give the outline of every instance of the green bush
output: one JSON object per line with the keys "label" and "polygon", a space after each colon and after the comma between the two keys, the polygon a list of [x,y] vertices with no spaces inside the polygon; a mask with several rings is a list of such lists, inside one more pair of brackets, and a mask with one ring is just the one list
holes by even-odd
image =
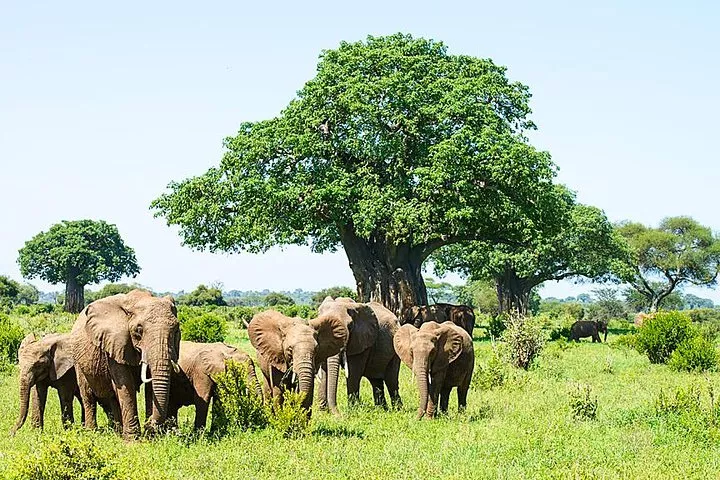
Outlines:
{"label": "green bush", "polygon": [[693,322],[700,323],[711,322],[720,323],[720,309],[701,308],[699,309],[692,309],[686,311],[689,316]]}
{"label": "green bush", "polygon": [[614,345],[627,347],[637,349],[637,335],[633,333],[626,334],[620,335],[611,343]]}
{"label": "green bush", "polygon": [[684,341],[693,335],[691,320],[688,314],[677,311],[661,311],[644,321],[642,326],[638,330],[636,338],[636,348],[641,352],[646,354],[652,363],[666,363],[673,351]]}
{"label": "green bush", "polygon": [[19,480],[114,480],[118,478],[117,469],[112,462],[112,456],[109,452],[101,451],[92,439],[71,430],[60,436],[45,439],[39,451],[29,456],[18,458],[14,465],[12,478]]}
{"label": "green bush", "polygon": [[0,313],[0,363],[8,363],[13,364],[17,362],[18,358],[18,349],[25,335],[23,329],[10,319],[7,315]]}
{"label": "green bush", "polygon": [[518,315],[510,315],[507,321],[507,328],[503,333],[501,337],[505,346],[504,352],[507,359],[514,366],[519,368],[528,369],[540,353],[544,345],[544,338],[539,324],[530,317],[525,317]]}
{"label": "green bush", "polygon": [[258,396],[254,388],[251,388],[248,382],[248,371],[246,365],[230,360],[226,364],[226,372],[213,375],[212,377],[216,384],[216,397],[213,404],[212,412],[211,433],[218,435],[224,435],[235,430],[243,430],[263,428],[269,423],[266,409],[263,404],[263,399]]}
{"label": "green bush", "polygon": [[665,393],[665,391],[661,389],[655,400],[655,413],[661,415],[666,415],[671,414],[678,415],[690,413],[693,414],[701,411],[702,403],[702,395],[700,389],[695,385],[691,385],[686,389],[678,387],[673,394],[669,395]]}
{"label": "green bush", "polygon": [[[503,386],[507,382],[509,375],[506,365],[500,358],[496,349],[493,349],[491,357],[486,364],[476,364],[471,383],[473,387],[485,390]],[[478,358],[477,352],[475,357]]]}
{"label": "green bush", "polygon": [[282,405],[276,400],[272,402],[272,412],[269,416],[269,422],[272,427],[279,432],[286,438],[300,438],[306,434],[309,426],[310,419],[308,415],[308,411],[302,407],[302,402],[304,398],[304,393],[298,392],[285,391]]}
{"label": "green bush", "polygon": [[182,338],[185,340],[205,343],[220,342],[224,340],[227,333],[227,326],[225,321],[221,316],[211,312],[203,313],[198,316],[192,316],[189,318],[183,318],[180,323]]}
{"label": "green bush", "polygon": [[495,316],[491,316],[488,323],[488,333],[491,338],[495,339],[500,338],[503,333],[507,328],[507,322],[509,318],[508,314],[502,313]]}
{"label": "green bush", "polygon": [[584,384],[575,384],[568,391],[569,404],[572,416],[577,420],[592,420],[596,418],[598,405],[597,398],[593,395],[591,386]]}
{"label": "green bush", "polygon": [[707,371],[715,368],[718,362],[718,354],[714,344],[701,334],[696,334],[684,341],[671,353],[668,364],[671,368],[678,371]]}

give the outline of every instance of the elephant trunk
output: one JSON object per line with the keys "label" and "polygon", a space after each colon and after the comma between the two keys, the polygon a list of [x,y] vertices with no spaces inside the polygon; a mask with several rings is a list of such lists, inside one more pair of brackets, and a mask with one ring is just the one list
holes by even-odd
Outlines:
{"label": "elephant trunk", "polygon": [[22,427],[27,417],[29,407],[30,393],[32,385],[23,374],[20,383],[20,413],[17,421],[11,431],[11,435],[15,435],[18,429]]}
{"label": "elephant trunk", "polygon": [[301,357],[294,363],[295,373],[297,374],[299,381],[299,391],[305,395],[302,402],[302,407],[309,411],[312,405],[314,385],[314,360],[313,356],[306,355]]}
{"label": "elephant trunk", "polygon": [[248,379],[250,388],[254,389],[255,393],[260,400],[263,401],[263,397],[262,388],[256,374],[255,368],[253,363],[249,360],[248,365]]}
{"label": "elephant trunk", "polygon": [[416,379],[419,395],[419,405],[417,413],[417,419],[421,419],[425,414],[428,406],[429,390],[429,378],[427,364],[417,362],[413,369]]}
{"label": "elephant trunk", "polygon": [[148,428],[153,429],[163,423],[167,418],[169,399],[169,395],[170,379],[173,368],[168,347],[161,342],[159,348],[153,349],[155,352],[154,358],[149,358],[147,364],[144,364],[142,368],[146,371],[146,365],[150,367],[151,379],[144,378],[143,381],[148,380],[152,382],[152,414],[149,420]]}
{"label": "elephant trunk", "polygon": [[341,353],[340,353],[327,359],[327,401],[328,407],[333,414],[339,415],[339,411],[337,407],[337,391],[340,363],[340,357]]}

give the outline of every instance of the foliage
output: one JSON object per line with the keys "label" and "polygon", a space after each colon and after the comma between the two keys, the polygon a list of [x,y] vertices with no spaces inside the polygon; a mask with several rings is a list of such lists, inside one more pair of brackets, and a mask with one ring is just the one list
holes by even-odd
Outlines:
{"label": "foliage", "polygon": [[213,404],[212,412],[211,433],[220,436],[225,435],[235,430],[243,430],[264,428],[268,423],[267,412],[263,404],[263,400],[248,383],[248,370],[246,365],[228,359],[226,363],[226,372],[216,373],[212,377],[216,385],[215,389],[216,397]]}
{"label": "foliage", "polygon": [[0,306],[5,305],[10,306],[16,303],[17,296],[20,289],[20,285],[15,281],[5,276],[0,276]]}
{"label": "foliage", "polygon": [[531,365],[540,353],[544,345],[544,339],[539,323],[532,318],[516,315],[509,315],[506,322],[507,328],[503,333],[501,337],[505,345],[505,354],[510,363],[516,367],[527,370]]}
{"label": "foliage", "polygon": [[669,357],[668,365],[675,370],[682,371],[705,371],[716,368],[718,361],[718,352],[713,342],[704,336],[696,333],[679,344]]}
{"label": "foliage", "polygon": [[550,335],[550,340],[555,341],[563,339],[569,339],[572,325],[576,320],[571,314],[567,313],[562,313],[561,317],[556,317],[556,324],[551,328]]}
{"label": "foliage", "polygon": [[697,296],[692,294],[684,294],[683,297],[684,308],[689,309],[713,309],[715,305],[711,299],[703,298]]}
{"label": "foliage", "polygon": [[550,317],[556,319],[569,317],[574,321],[583,319],[585,315],[585,306],[581,303],[574,301],[565,302],[557,300],[543,299],[540,304],[539,313],[546,314]]}
{"label": "foliage", "polygon": [[222,306],[226,305],[221,291],[219,288],[211,287],[209,288],[201,283],[195,290],[188,294],[180,296],[177,300],[178,304],[185,305],[198,306],[211,305]]}
{"label": "foliage", "polygon": [[282,434],[284,438],[299,438],[305,436],[309,427],[310,418],[306,409],[302,407],[302,402],[305,394],[301,392],[293,392],[288,390],[284,392],[282,406],[277,399],[273,399],[272,404],[272,411],[269,417],[269,423],[274,429]]}
{"label": "foliage", "polygon": [[206,312],[197,316],[184,314],[181,318],[179,311],[178,318],[180,320],[181,336],[183,340],[199,342],[205,343],[222,342],[227,334],[227,326],[225,320],[220,316],[212,312]]}
{"label": "foliage", "polygon": [[357,294],[356,290],[348,287],[342,286],[336,286],[320,290],[312,295],[312,301],[311,305],[316,309],[328,295],[333,298],[342,297],[348,297],[353,299],[357,301]]}
{"label": "foliage", "polygon": [[20,305],[31,305],[35,304],[39,301],[40,293],[38,289],[34,286],[28,283],[24,283],[19,286],[18,292],[16,298],[16,303]]}
{"label": "foliage", "polygon": [[568,392],[569,405],[573,418],[577,420],[592,420],[596,419],[597,415],[598,402],[597,397],[593,395],[592,388],[590,385],[577,383],[572,386]]}
{"label": "foliage", "polygon": [[13,478],[19,480],[114,480],[118,478],[117,469],[113,462],[113,456],[109,451],[105,451],[98,447],[92,439],[85,435],[71,430],[61,435],[56,435],[44,440],[39,452],[17,460],[13,474]]}
{"label": "foliage", "polygon": [[461,304],[470,305],[476,312],[494,316],[498,314],[499,307],[496,288],[493,281],[489,280],[469,280],[466,284],[457,288],[456,291],[457,301]]}
{"label": "foliage", "polygon": [[668,217],[661,222],[658,228],[650,228],[638,223],[623,223],[617,229],[629,246],[628,256],[624,262],[618,262],[615,266],[615,273],[618,278],[625,282],[647,299],[651,311],[657,310],[663,300],[677,288],[685,284],[715,286],[720,266],[720,238],[713,234],[710,228],[701,225],[691,217]]}
{"label": "foliage", "polygon": [[690,317],[685,313],[677,311],[661,311],[644,321],[643,325],[639,328],[635,341],[636,348],[641,352],[646,354],[652,363],[665,363],[676,348],[684,341],[692,336],[693,332]]}
{"label": "foliage", "polygon": [[500,338],[503,333],[507,328],[507,322],[509,318],[509,315],[505,313],[501,313],[489,317],[488,326],[488,333],[492,339],[496,339]]}
{"label": "foliage", "polygon": [[690,317],[693,322],[702,323],[709,322],[713,322],[720,323],[720,309],[713,309],[704,308],[698,309],[687,310],[687,313]]}
{"label": "foliage", "polygon": [[276,292],[272,292],[265,297],[264,302],[265,306],[285,306],[294,305],[294,300],[290,297],[286,295]]}
{"label": "foliage", "polygon": [[696,384],[692,384],[686,388],[679,387],[670,396],[662,388],[654,401],[654,408],[656,413],[661,415],[691,413],[696,413],[701,410],[702,402],[702,392]]}
{"label": "foliage", "polygon": [[90,292],[86,291],[85,296],[86,303],[87,303],[114,295],[119,294],[124,294],[128,293],[134,289],[144,289],[138,285],[133,285],[122,283],[111,283],[104,286],[96,292]]}
{"label": "foliage", "polygon": [[452,285],[446,282],[442,282],[426,276],[424,280],[427,292],[429,304],[442,303],[448,303],[455,304],[458,300],[455,292],[456,288]]}
{"label": "foliage", "polygon": [[477,388],[487,390],[494,388],[501,387],[506,383],[509,378],[510,374],[507,369],[506,363],[502,361],[500,354],[496,348],[493,348],[492,353],[487,363],[479,363],[474,367],[473,376],[471,384],[473,388]]}
{"label": "foliage", "polygon": [[600,288],[593,290],[593,294],[595,301],[585,307],[585,319],[598,321],[607,324],[610,320],[617,319],[627,319],[628,314],[626,306],[617,296],[618,290],[613,288]]}
{"label": "foliage", "polygon": [[0,312],[0,363],[16,363],[18,359],[18,349],[25,335],[24,331],[6,315]]}
{"label": "foliage", "polygon": [[[648,312],[651,308],[652,300],[630,286],[624,290],[624,297],[625,303],[630,310],[634,312]],[[681,310],[685,308],[683,294],[676,290],[658,301],[658,307],[667,310]],[[652,281],[648,281],[649,286],[655,290],[660,290],[662,287],[662,282]]]}

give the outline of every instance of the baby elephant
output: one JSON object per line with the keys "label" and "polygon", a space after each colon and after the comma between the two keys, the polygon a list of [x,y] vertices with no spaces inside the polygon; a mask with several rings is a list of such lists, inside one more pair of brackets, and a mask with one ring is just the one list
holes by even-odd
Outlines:
{"label": "baby elephant", "polygon": [[198,343],[186,341],[180,341],[179,371],[171,377],[170,395],[168,411],[168,418],[176,418],[180,407],[194,405],[196,410],[194,425],[195,429],[201,429],[205,427],[210,403],[215,394],[215,383],[210,376],[218,373],[225,372],[225,360],[232,360],[247,365],[249,385],[262,399],[262,391],[255,372],[254,364],[249,356],[235,347],[222,343]]}
{"label": "baby elephant", "polygon": [[61,407],[62,420],[64,425],[73,422],[73,397],[80,399],[69,336],[65,334],[56,334],[48,335],[37,341],[33,334],[29,334],[23,340],[18,351],[20,372],[20,415],[10,434],[14,434],[24,423],[28,412],[31,390],[34,392],[32,410],[32,425],[42,429],[44,425],[44,412],[48,388],[52,387],[57,389]]}
{"label": "baby elephant", "polygon": [[601,342],[599,332],[604,332],[604,341],[607,341],[607,323],[599,321],[580,320],[575,322],[571,327],[570,332],[570,340],[579,341],[580,338],[591,337],[593,342]]}
{"label": "baby elephant", "polygon": [[420,398],[417,419],[422,418],[426,413],[429,418],[434,417],[437,401],[440,396],[440,412],[447,412],[450,392],[453,387],[457,387],[458,405],[459,412],[466,408],[467,396],[474,366],[474,351],[471,337],[464,329],[449,321],[441,323],[431,322],[422,324],[419,329],[409,324],[400,327],[394,337],[394,346],[395,350],[404,363],[411,368],[416,378]]}

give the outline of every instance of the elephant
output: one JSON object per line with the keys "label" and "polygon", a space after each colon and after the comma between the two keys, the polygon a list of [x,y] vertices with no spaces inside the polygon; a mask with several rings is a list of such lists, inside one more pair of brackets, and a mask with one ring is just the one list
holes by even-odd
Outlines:
{"label": "elephant", "polygon": [[429,418],[434,417],[439,394],[440,400],[439,407],[441,412],[447,412],[451,389],[457,386],[458,410],[465,411],[468,392],[474,367],[474,351],[471,337],[466,331],[450,321],[441,323],[431,322],[422,324],[419,329],[409,324],[403,325],[397,332],[394,338],[394,347],[401,359],[413,371],[418,387],[419,395],[418,420],[425,415]]}
{"label": "elephant", "polygon": [[179,371],[177,363],[179,355],[180,332],[176,308],[172,297],[155,297],[147,291],[133,290],[126,294],[118,294],[94,301],[81,312],[72,329],[71,336],[77,379],[85,411],[85,427],[91,429],[96,428],[96,400],[109,403],[117,428],[127,440],[137,438],[140,432],[136,395],[141,383],[153,382],[152,399],[152,413],[146,421],[146,432],[151,433],[166,420],[167,414],[172,370]]}
{"label": "elephant", "polygon": [[607,323],[597,320],[593,321],[589,320],[579,320],[572,324],[570,331],[570,340],[577,341],[581,338],[592,337],[592,343],[601,342],[599,332],[604,332],[604,341],[607,342]]}
{"label": "elephant", "polygon": [[[170,387],[170,397],[168,411],[168,419],[177,419],[178,408],[191,405],[195,405],[195,416],[194,427],[197,431],[205,427],[211,399],[216,403],[215,392],[215,382],[211,376],[217,373],[226,372],[225,360],[233,360],[248,367],[248,386],[254,390],[262,401],[263,396],[261,388],[257,378],[253,361],[247,354],[232,346],[222,343],[200,343],[185,341],[180,341],[179,372],[172,375]],[[150,384],[146,384],[146,392],[152,388]],[[151,404],[146,402],[146,408]],[[152,413],[148,411],[148,416]]]}
{"label": "elephant", "polygon": [[291,318],[273,310],[256,313],[248,325],[248,335],[251,343],[257,352],[258,363],[263,374],[266,397],[282,404],[284,391],[295,389],[293,378],[297,378],[297,389],[305,395],[301,404],[307,411],[310,417],[314,387],[314,377],[317,370],[329,357],[336,356],[345,346],[348,340],[348,330],[346,325],[337,318],[330,316],[320,316],[307,322],[297,317]]}
{"label": "elephant", "polygon": [[44,427],[44,412],[49,386],[57,390],[60,402],[62,421],[64,427],[74,422],[73,407],[73,399],[77,398],[81,402],[75,371],[71,345],[69,335],[65,334],[56,334],[46,335],[38,341],[32,333],[24,338],[18,351],[20,374],[20,416],[11,431],[12,436],[23,425],[27,417],[29,407],[31,392],[33,392],[32,413],[32,425],[41,429]]}
{"label": "elephant", "polygon": [[475,315],[471,306],[463,305],[456,305],[444,303],[438,303],[433,305],[414,306],[406,310],[403,316],[403,324],[411,324],[418,328],[424,323],[432,321],[439,323],[450,321],[464,329],[472,336],[475,323]]}
{"label": "elephant", "polygon": [[[340,297],[335,299],[327,296],[318,309],[318,314],[322,317],[329,317],[339,319],[347,326],[349,334],[347,345],[344,351],[347,373],[347,386],[348,402],[351,404],[359,402],[360,382],[362,377],[368,378],[372,386],[375,405],[387,407],[384,391],[386,385],[393,407],[400,408],[402,403],[399,393],[399,379],[400,359],[395,352],[393,345],[393,337],[399,326],[398,317],[378,302],[359,303],[349,298]],[[319,392],[319,403],[321,408],[329,408],[332,413],[339,414],[337,406],[337,385],[339,374],[339,364],[340,356],[330,358],[322,368]]]}

